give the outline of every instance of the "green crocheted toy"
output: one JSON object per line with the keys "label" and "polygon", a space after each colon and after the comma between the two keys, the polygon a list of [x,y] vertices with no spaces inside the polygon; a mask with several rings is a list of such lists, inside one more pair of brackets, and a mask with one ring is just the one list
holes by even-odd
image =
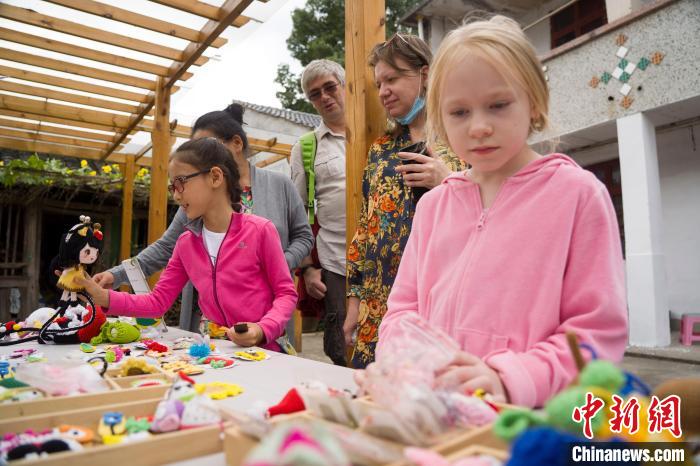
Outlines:
{"label": "green crocheted toy", "polygon": [[[527,429],[539,426],[548,426],[572,433],[580,434],[581,430],[580,424],[572,420],[572,413],[575,406],[583,406],[586,402],[586,393],[597,388],[612,393],[618,392],[625,383],[625,374],[611,362],[601,360],[594,360],[587,364],[579,376],[578,385],[567,388],[558,394],[549,401],[542,411],[535,411],[523,408],[504,410],[494,424],[494,433],[503,440],[511,441]],[[602,414],[591,419],[593,431],[597,431],[606,420]]]}
{"label": "green crocheted toy", "polygon": [[125,344],[139,340],[140,336],[140,330],[135,326],[126,322],[120,321],[115,322],[107,322],[102,326],[100,334],[97,336],[92,338],[90,342],[91,345],[97,345],[103,343],[110,343]]}

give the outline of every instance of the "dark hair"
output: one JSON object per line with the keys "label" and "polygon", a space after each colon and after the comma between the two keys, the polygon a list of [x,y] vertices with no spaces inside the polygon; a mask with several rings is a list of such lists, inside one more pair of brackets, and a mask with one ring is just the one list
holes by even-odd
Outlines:
{"label": "dark hair", "polygon": [[[370,53],[368,62],[371,67],[375,67],[379,61],[383,61],[399,72],[405,73],[419,70],[424,66],[429,66],[432,59],[432,53],[429,47],[425,41],[414,35],[396,33],[390,39],[375,46]],[[407,63],[410,69],[406,69],[398,65],[397,59],[401,59]]]}
{"label": "dark hair", "polygon": [[59,248],[58,263],[61,268],[68,268],[79,264],[80,258],[80,253],[86,244],[97,249],[99,254],[102,250],[103,244],[103,235],[100,230],[101,226],[99,223],[91,223],[90,218],[81,216],[80,223],[73,226],[66,234],[62,235]]}
{"label": "dark hair", "polygon": [[231,141],[235,136],[239,136],[242,141],[244,150],[248,148],[248,142],[246,134],[242,127],[244,109],[239,103],[233,103],[222,111],[215,111],[207,113],[199,117],[195,122],[192,128],[192,135],[199,130],[206,130],[211,132],[219,139],[226,142]]}
{"label": "dark hair", "polygon": [[237,211],[239,211],[241,199],[240,175],[236,164],[229,149],[215,138],[210,137],[187,141],[184,143],[171,155],[170,159],[191,165],[200,171],[209,170],[212,168],[217,167],[221,169],[225,178],[231,203]]}

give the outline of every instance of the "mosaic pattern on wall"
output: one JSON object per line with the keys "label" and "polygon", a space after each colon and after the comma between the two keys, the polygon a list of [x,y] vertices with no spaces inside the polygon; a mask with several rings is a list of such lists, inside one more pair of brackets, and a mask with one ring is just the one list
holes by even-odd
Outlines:
{"label": "mosaic pattern on wall", "polygon": [[618,47],[616,54],[617,65],[612,72],[605,71],[599,76],[593,76],[588,83],[590,87],[595,88],[602,84],[607,85],[612,81],[618,81],[621,85],[619,92],[622,96],[618,104],[627,110],[635,100],[631,95],[632,87],[630,82],[635,72],[644,71],[648,68],[650,64],[658,65],[663,61],[665,54],[659,51],[654,52],[649,58],[643,57],[636,61],[631,60],[629,53],[629,48],[624,46],[629,38],[623,34],[619,34],[615,39],[615,43]]}

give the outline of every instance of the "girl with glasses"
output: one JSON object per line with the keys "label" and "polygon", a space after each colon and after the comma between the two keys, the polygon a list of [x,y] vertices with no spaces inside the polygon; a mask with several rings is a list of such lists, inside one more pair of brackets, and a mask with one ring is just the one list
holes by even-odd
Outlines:
{"label": "girl with glasses", "polygon": [[[272,222],[258,216],[242,214],[240,206],[241,194],[239,171],[228,149],[215,138],[203,138],[186,142],[174,152],[169,162],[170,191],[189,221],[184,232],[177,240],[170,260],[157,285],[150,294],[138,295],[106,290],[92,280],[80,280],[97,303],[107,309],[107,314],[151,318],[159,318],[168,310],[188,280],[193,283],[199,294],[199,305],[204,316],[215,324],[229,328],[228,337],[240,346],[259,346],[279,352],[281,348],[276,341],[284,332],[286,324],[295,308],[297,296],[276,228]],[[234,331],[234,325],[245,323],[245,331]]]}
{"label": "girl with glasses", "polygon": [[[247,136],[243,128],[243,107],[235,102],[222,111],[214,111],[204,114],[195,121],[192,131],[192,139],[212,137],[220,141],[232,153],[232,159],[240,175],[242,213],[253,214],[270,220],[277,229],[289,271],[296,269],[310,252],[314,241],[303,203],[290,178],[282,174],[258,168],[248,161],[249,146]],[[187,217],[181,207],[161,238],[139,253],[136,257],[143,272],[148,276],[160,270],[165,266],[172,255],[176,240],[185,230]],[[95,275],[94,280],[104,288],[115,288],[128,281],[123,267],[119,265],[105,272]],[[196,330],[196,322],[188,329]],[[287,334],[292,333],[289,327]],[[176,184],[172,189],[178,189]]]}

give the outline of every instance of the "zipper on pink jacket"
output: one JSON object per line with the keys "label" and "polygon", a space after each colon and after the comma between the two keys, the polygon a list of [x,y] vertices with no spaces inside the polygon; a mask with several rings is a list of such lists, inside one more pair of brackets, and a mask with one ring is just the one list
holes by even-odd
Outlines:
{"label": "zipper on pink jacket", "polygon": [[477,230],[481,230],[484,226],[486,218],[486,215],[487,211],[485,210],[483,210],[477,224]]}
{"label": "zipper on pink jacket", "polygon": [[504,190],[506,184],[508,183],[508,179],[506,179],[499,189],[493,202],[489,208],[484,208],[479,194],[479,204],[482,210],[482,211],[477,224],[477,231],[481,231],[485,226],[488,214],[492,212],[498,201],[501,195]]}
{"label": "zipper on pink jacket", "polygon": [[207,255],[208,262],[211,264],[212,269],[213,291],[214,298],[218,308],[222,316],[224,321],[228,326],[228,320],[218,299],[217,289],[216,284],[216,267],[221,249],[228,235],[230,224],[228,229],[218,249],[217,254],[216,264],[213,265],[208,253],[204,239],[203,233],[201,236],[202,244]]}

